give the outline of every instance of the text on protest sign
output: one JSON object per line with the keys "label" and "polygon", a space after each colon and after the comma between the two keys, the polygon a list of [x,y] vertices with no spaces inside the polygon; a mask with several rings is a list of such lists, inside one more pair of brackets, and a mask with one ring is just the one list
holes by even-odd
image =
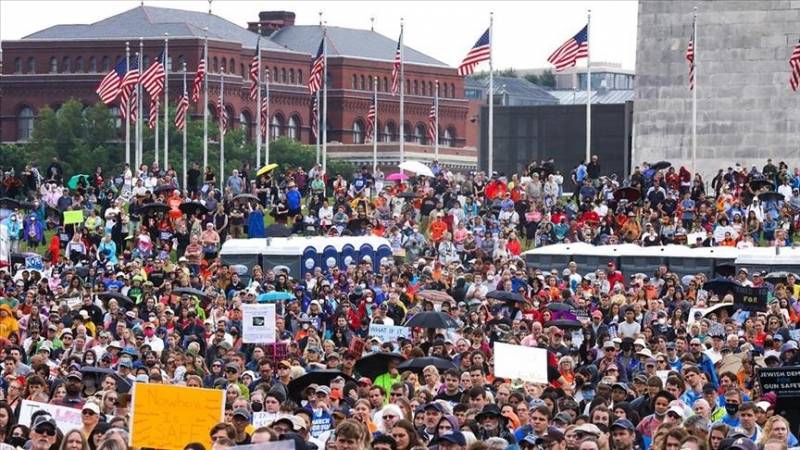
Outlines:
{"label": "text on protest sign", "polygon": [[494,342],[494,354],[495,376],[499,378],[518,379],[529,382],[542,383],[548,383],[548,377],[547,350],[538,348]]}
{"label": "text on protest sign", "polygon": [[242,304],[242,311],[243,315],[242,322],[242,337],[244,343],[261,344],[276,342],[276,305],[272,304]]}
{"label": "text on protest sign", "polygon": [[35,412],[42,410],[47,411],[54,419],[59,429],[64,433],[74,429],[82,428],[81,410],[69,407],[55,405],[27,400],[22,400],[19,414],[18,423],[30,427],[32,416]]}
{"label": "text on protest sign", "polygon": [[400,338],[409,338],[410,334],[410,328],[401,326],[397,326],[371,323],[369,329],[369,336],[377,338],[384,342],[396,342]]}

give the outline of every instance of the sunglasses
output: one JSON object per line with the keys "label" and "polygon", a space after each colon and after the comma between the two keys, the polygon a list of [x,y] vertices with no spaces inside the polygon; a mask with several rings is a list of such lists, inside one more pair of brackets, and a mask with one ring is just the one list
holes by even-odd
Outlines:
{"label": "sunglasses", "polygon": [[82,415],[87,416],[92,416],[96,413],[90,410],[84,410],[83,412],[82,410]]}
{"label": "sunglasses", "polygon": [[54,428],[47,426],[42,426],[44,427],[39,427],[33,430],[38,434],[44,435],[52,437],[56,436],[56,431]]}

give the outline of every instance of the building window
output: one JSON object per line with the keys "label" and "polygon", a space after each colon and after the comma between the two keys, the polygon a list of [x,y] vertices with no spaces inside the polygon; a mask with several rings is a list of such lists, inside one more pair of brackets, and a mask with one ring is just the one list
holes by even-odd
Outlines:
{"label": "building window", "polygon": [[413,83],[413,93],[414,95],[418,95],[419,93],[418,85],[418,81],[416,80],[414,80]]}
{"label": "building window", "polygon": [[360,120],[356,120],[353,124],[352,129],[352,134],[353,144],[364,144],[364,126]]}
{"label": "building window", "polygon": [[72,72],[71,62],[71,58],[69,56],[65,56],[62,60],[62,67],[61,72],[64,73],[68,73]]}
{"label": "building window", "polygon": [[456,96],[455,85],[451,83],[450,86],[450,96],[451,98],[455,98]]}
{"label": "building window", "polygon": [[286,82],[287,84],[287,73],[285,68],[282,68],[281,71],[281,82],[285,84]]}
{"label": "building window", "polygon": [[108,56],[104,56],[102,59],[102,71],[104,72],[108,72],[110,69],[110,59]]}
{"label": "building window", "polygon": [[299,140],[299,119],[296,115],[292,115],[289,119],[287,126],[287,137],[294,140]]}
{"label": "building window", "polygon": [[418,144],[424,144],[425,142],[424,136],[425,136],[426,131],[424,125],[420,124],[419,124],[415,127],[414,134],[414,142]]}
{"label": "building window", "polygon": [[304,81],[303,80],[303,73],[302,69],[298,69],[297,72],[297,81],[299,85],[303,85]]}
{"label": "building window", "polygon": [[241,76],[243,79],[247,79],[247,75],[245,71],[245,68],[244,63],[240,63],[240,72]]}
{"label": "building window", "polygon": [[168,55],[166,63],[165,71],[170,72],[174,71],[173,64],[173,59],[170,55],[169,57]]}
{"label": "building window", "polygon": [[88,69],[90,73],[96,73],[97,71],[97,64],[96,57],[92,55],[89,59],[89,64]]}
{"label": "building window", "polygon": [[361,90],[365,90],[367,89],[366,82],[364,75],[361,75],[360,78],[360,88]]}
{"label": "building window", "polygon": [[351,87],[353,90],[357,89],[357,75],[353,74],[355,75],[352,75],[352,83]]}
{"label": "building window", "polygon": [[22,61],[20,57],[16,57],[14,61],[14,73],[22,73]]}
{"label": "building window", "polygon": [[405,83],[405,93],[406,95],[410,95],[411,91],[411,80],[406,80]]}
{"label": "building window", "polygon": [[443,145],[447,146],[448,147],[454,147],[455,135],[455,130],[451,127],[449,127],[444,130],[444,134]]}
{"label": "building window", "polygon": [[58,73],[58,62],[57,58],[53,57],[51,57],[50,60],[50,73]]}
{"label": "building window", "polygon": [[435,88],[433,83],[429,81],[428,84],[428,92],[430,96],[434,96],[435,94]]}
{"label": "building window", "polygon": [[295,84],[295,72],[293,68],[290,68],[289,71],[289,83],[293,85]]}
{"label": "building window", "polygon": [[218,59],[217,57],[213,57],[212,59],[212,63],[211,72],[218,72]]}
{"label": "building window", "polygon": [[84,71],[84,65],[83,58],[80,56],[76,58],[75,63],[75,72],[79,73],[83,73]]}
{"label": "building window", "polygon": [[222,73],[227,73],[228,64],[227,63],[227,59],[223,57],[222,59],[221,57],[221,63],[220,68]]}
{"label": "building window", "polygon": [[25,106],[20,109],[18,115],[18,141],[26,141],[30,140],[33,131],[34,123],[34,119],[33,110],[29,107]]}
{"label": "building window", "polygon": [[411,141],[412,133],[412,126],[407,121],[403,126],[403,131],[404,140],[405,142],[409,142]]}
{"label": "building window", "polygon": [[280,72],[279,74],[279,70],[277,67],[273,67],[272,75],[273,75],[272,81],[276,83],[278,83],[280,82],[279,78]]}
{"label": "building window", "polygon": [[396,140],[396,129],[395,124],[391,122],[387,122],[383,128],[383,134],[382,138],[383,142],[391,142]]}
{"label": "building window", "polygon": [[385,77],[383,79],[383,92],[389,92],[389,88],[388,79],[389,78]]}
{"label": "building window", "polygon": [[419,84],[421,84],[421,94],[422,96],[426,96],[427,94],[426,83],[427,82],[423,81]]}
{"label": "building window", "polygon": [[273,118],[271,122],[270,132],[270,136],[272,140],[277,140],[281,135],[281,131],[283,127],[284,122],[282,116],[276,114]]}
{"label": "building window", "polygon": [[186,57],[183,55],[179,55],[178,60],[178,67],[175,68],[175,71],[183,71],[184,67],[184,66],[186,63]]}
{"label": "building window", "polygon": [[36,61],[34,57],[29,57],[27,63],[27,72],[30,73],[35,73],[36,71]]}

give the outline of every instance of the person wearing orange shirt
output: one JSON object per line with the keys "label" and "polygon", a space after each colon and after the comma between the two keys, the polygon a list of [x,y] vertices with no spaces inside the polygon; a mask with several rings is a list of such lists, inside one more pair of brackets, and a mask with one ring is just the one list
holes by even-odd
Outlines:
{"label": "person wearing orange shirt", "polygon": [[444,234],[448,229],[447,223],[443,219],[443,213],[438,213],[436,218],[429,226],[428,230],[430,238],[432,241],[438,244],[442,239]]}

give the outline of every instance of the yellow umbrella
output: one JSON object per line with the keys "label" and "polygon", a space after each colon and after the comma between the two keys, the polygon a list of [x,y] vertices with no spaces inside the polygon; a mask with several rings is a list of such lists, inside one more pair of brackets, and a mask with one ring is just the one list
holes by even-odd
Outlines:
{"label": "yellow umbrella", "polygon": [[279,166],[278,164],[274,163],[264,166],[257,171],[256,175],[259,176],[263,175],[273,170]]}

